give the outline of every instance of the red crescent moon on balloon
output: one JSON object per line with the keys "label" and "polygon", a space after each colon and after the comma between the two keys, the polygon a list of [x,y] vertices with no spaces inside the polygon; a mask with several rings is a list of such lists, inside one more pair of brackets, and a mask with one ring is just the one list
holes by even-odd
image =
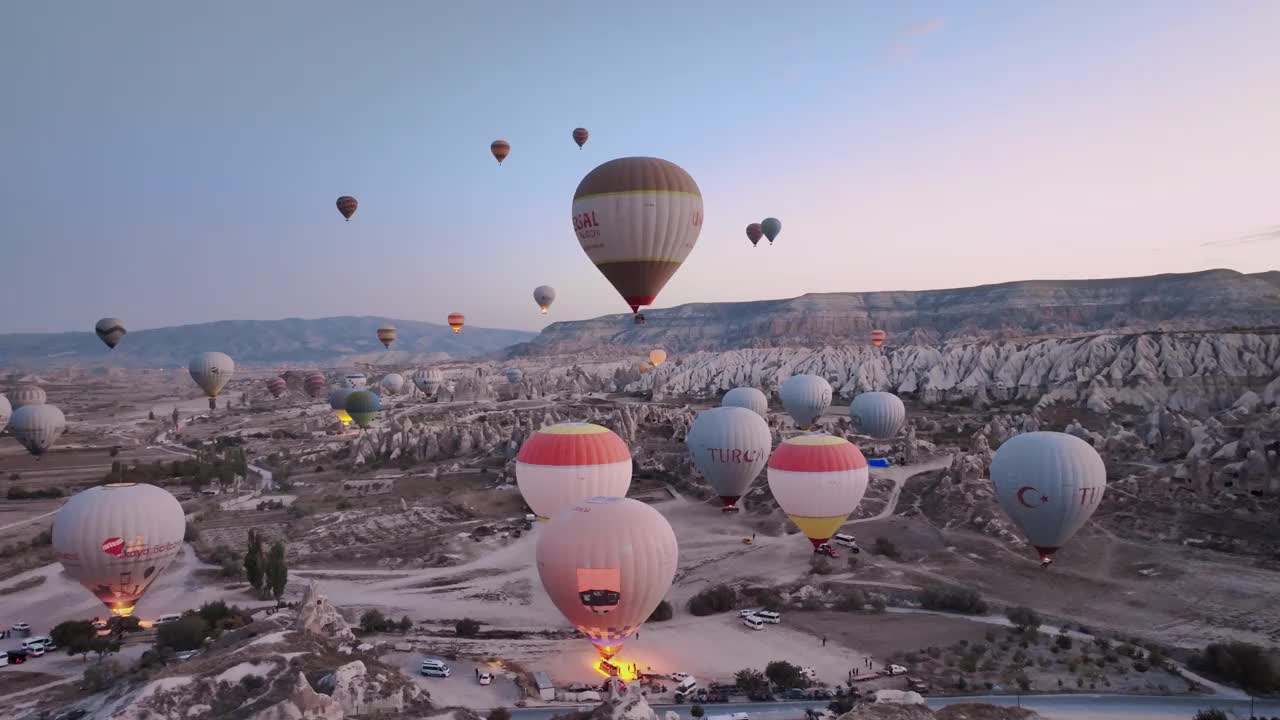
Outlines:
{"label": "red crescent moon on balloon", "polygon": [[1033,509],[1040,506],[1038,505],[1032,505],[1027,503],[1023,495],[1028,491],[1034,491],[1038,492],[1033,486],[1024,486],[1016,492],[1016,497],[1019,503],[1025,507]]}

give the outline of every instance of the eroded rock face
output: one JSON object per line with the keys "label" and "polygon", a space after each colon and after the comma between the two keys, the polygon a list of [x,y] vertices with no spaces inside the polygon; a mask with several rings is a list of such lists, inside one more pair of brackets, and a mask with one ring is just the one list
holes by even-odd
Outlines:
{"label": "eroded rock face", "polygon": [[327,597],[319,593],[316,585],[312,582],[297,609],[297,615],[294,625],[295,629],[325,638],[330,638],[335,640],[352,642],[356,639],[345,619]]}
{"label": "eroded rock face", "polygon": [[339,702],[329,696],[315,691],[308,682],[304,674],[300,672],[294,674],[286,699],[257,712],[250,716],[252,720],[342,720],[346,715]]}

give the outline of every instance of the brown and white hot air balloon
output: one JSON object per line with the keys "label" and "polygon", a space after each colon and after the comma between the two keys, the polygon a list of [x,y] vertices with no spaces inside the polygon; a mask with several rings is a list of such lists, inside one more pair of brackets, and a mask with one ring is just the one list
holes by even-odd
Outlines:
{"label": "brown and white hot air balloon", "polygon": [[491,143],[491,152],[500,165],[509,156],[511,147],[509,143],[501,138]]}
{"label": "brown and white hot air balloon", "polygon": [[465,317],[463,313],[457,312],[453,312],[448,315],[447,322],[449,326],[455,334],[460,332],[465,324]]}
{"label": "brown and white hot air balloon", "polygon": [[638,309],[651,303],[689,255],[697,241],[703,222],[703,200],[698,186],[686,171],[669,161],[647,157],[629,157],[609,161],[595,168],[583,178],[576,190],[572,206],[572,223],[582,249],[632,309],[638,323],[643,322]]}
{"label": "brown and white hot air balloon", "polygon": [[325,395],[328,383],[324,374],[318,371],[307,375],[304,381],[304,389],[308,396],[313,399],[318,399]]}
{"label": "brown and white hot air balloon", "polygon": [[338,210],[348,222],[356,211],[358,207],[358,201],[353,196],[341,196],[336,201],[336,205]]}
{"label": "brown and white hot air balloon", "polygon": [[269,393],[272,397],[277,399],[284,395],[287,390],[287,382],[281,377],[274,377],[266,380],[266,387]]}

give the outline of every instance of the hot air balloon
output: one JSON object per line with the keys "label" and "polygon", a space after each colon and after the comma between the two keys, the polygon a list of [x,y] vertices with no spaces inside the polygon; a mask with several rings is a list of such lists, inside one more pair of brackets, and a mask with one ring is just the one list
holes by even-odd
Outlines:
{"label": "hot air balloon", "polygon": [[688,432],[686,441],[693,461],[721,500],[725,511],[737,511],[736,502],[745,494],[768,460],[772,443],[772,438],[768,425],[757,413],[743,407],[717,407],[699,413]]}
{"label": "hot air balloon", "polygon": [[47,396],[44,390],[37,385],[29,384],[19,385],[12,393],[12,407],[16,410],[28,405],[41,405],[45,404],[47,400]]}
{"label": "hot air balloon", "polygon": [[287,387],[287,383],[282,377],[272,377],[266,383],[267,390],[273,398],[278,398],[285,394]]}
{"label": "hot air balloon", "polygon": [[760,228],[763,235],[768,238],[771,245],[781,231],[782,226],[780,220],[770,217],[763,220],[760,224]]}
{"label": "hot air balloon", "polygon": [[867,462],[860,450],[847,440],[822,433],[813,433],[785,439],[773,453],[769,461],[767,474],[769,487],[779,506],[810,540],[816,553],[835,555],[827,543],[861,501],[868,483]]}
{"label": "hot air balloon", "polygon": [[746,228],[746,235],[753,247],[757,246],[758,242],[762,237],[763,235],[760,223],[750,223]]}
{"label": "hot air balloon", "polygon": [[99,320],[95,326],[95,333],[110,349],[114,349],[120,341],[127,333],[122,321],[117,318],[106,317]]}
{"label": "hot air balloon", "polygon": [[556,290],[548,285],[543,285],[536,288],[533,292],[533,296],[537,305],[538,305],[542,314],[547,314],[556,297]]}
{"label": "hot air balloon", "polygon": [[448,315],[447,321],[449,326],[455,334],[460,332],[465,323],[465,316],[459,312],[453,312]]}
{"label": "hot air balloon", "polygon": [[876,347],[881,347],[887,338],[887,333],[883,330],[872,330],[870,337],[871,343]]}
{"label": "hot air balloon", "polygon": [[388,349],[396,340],[398,332],[397,328],[393,325],[385,325],[378,328],[376,332],[378,340]]}
{"label": "hot air balloon", "polygon": [[690,253],[697,241],[703,221],[703,205],[700,190],[690,175],[675,164],[656,158],[630,157],[608,161],[587,174],[576,189],[572,209],[572,222],[582,249],[633,310],[637,323],[642,322],[638,308],[651,304]]}
{"label": "hot air balloon", "polygon": [[500,165],[510,152],[510,144],[504,140],[500,139],[492,142],[491,145],[491,152]]}
{"label": "hot air balloon", "polygon": [[420,369],[413,377],[413,381],[420,391],[429,396],[434,394],[444,380],[443,375],[441,371],[434,368],[428,369]]}
{"label": "hot air balloon", "polygon": [[567,507],[593,496],[625,496],[631,481],[632,461],[630,451],[621,438],[607,428],[588,423],[562,423],[543,428],[525,440],[519,451],[516,468],[517,483],[524,500],[539,518],[546,520]]}
{"label": "hot air balloon", "polygon": [[1053,554],[1087,522],[1101,502],[1106,488],[1106,468],[1099,454],[1090,444],[1075,436],[1057,432],[1031,432],[1014,436],[1001,445],[992,459],[990,474],[997,500],[1004,510],[1020,528],[1038,554],[1043,567],[1051,564]]}
{"label": "hot air balloon", "polygon": [[336,204],[338,210],[348,222],[353,215],[357,211],[358,204],[356,198],[349,196],[342,196],[337,199]]}
{"label": "hot air balloon", "polygon": [[43,404],[34,405],[30,404],[14,410],[8,424],[10,431],[17,441],[33,455],[40,456],[50,448],[59,435],[65,430],[66,422],[62,411],[53,405]]}
{"label": "hot air balloon", "polygon": [[367,385],[367,377],[364,373],[356,372],[344,374],[343,381],[343,386],[353,389],[364,389]]}
{"label": "hot air balloon", "polygon": [[667,357],[665,350],[659,349],[650,350],[648,357],[650,362],[655,368],[664,363]]}
{"label": "hot air balloon", "polygon": [[670,589],[678,561],[678,547],[673,530],[661,513],[642,502],[622,497],[595,497],[576,502],[556,515],[540,532],[535,553],[540,579],[550,599],[571,624],[590,639],[600,656],[607,660],[613,657],[652,613]]}
{"label": "hot air balloon", "polygon": [[762,391],[753,387],[740,387],[732,389],[726,393],[721,402],[721,407],[741,407],[751,410],[767,421],[768,400]]}
{"label": "hot air balloon", "polygon": [[849,414],[856,432],[880,439],[888,439],[894,437],[901,429],[905,421],[906,413],[902,400],[896,395],[886,392],[864,392],[855,397],[849,407]]}
{"label": "hot air balloon", "polygon": [[381,407],[381,401],[378,395],[367,390],[355,390],[346,397],[345,408],[351,419],[361,429],[369,427]]}
{"label": "hot air balloon", "polygon": [[572,135],[573,139],[580,148],[587,142],[589,135],[587,128],[574,128]]}
{"label": "hot air balloon", "polygon": [[189,373],[198,386],[204,391],[209,398],[209,405],[211,410],[216,409],[216,397],[231,378],[235,369],[235,362],[227,355],[220,352],[207,352],[196,356],[189,362]]}
{"label": "hot air balloon", "polygon": [[508,368],[503,371],[509,384],[518,384],[523,380],[524,374],[522,370],[518,368]]}
{"label": "hot air balloon", "polygon": [[304,381],[304,388],[308,396],[314,399],[319,399],[324,393],[327,384],[327,380],[324,374],[320,372],[313,372],[306,377]]}
{"label": "hot air balloon", "polygon": [[329,403],[335,414],[344,426],[350,423],[352,419],[346,408],[346,400],[351,393],[356,391],[348,387],[339,387],[332,390],[328,396]]}
{"label": "hot air balloon", "polygon": [[833,391],[829,383],[823,378],[813,375],[796,375],[788,378],[781,384],[780,395],[784,408],[800,428],[807,428],[828,408],[832,400]]}
{"label": "hot air balloon", "polygon": [[3,432],[9,421],[13,412],[12,405],[4,394],[0,394],[0,432]]}
{"label": "hot air balloon", "polygon": [[390,373],[381,380],[380,385],[384,392],[389,395],[399,394],[403,388],[405,383],[404,377],[397,373]]}
{"label": "hot air balloon", "polygon": [[180,552],[185,533],[185,515],[180,504],[168,491],[149,484],[123,483],[92,487],[76,494],[58,510],[52,525],[52,545],[65,572],[93,594],[116,616],[129,616],[146,591]]}

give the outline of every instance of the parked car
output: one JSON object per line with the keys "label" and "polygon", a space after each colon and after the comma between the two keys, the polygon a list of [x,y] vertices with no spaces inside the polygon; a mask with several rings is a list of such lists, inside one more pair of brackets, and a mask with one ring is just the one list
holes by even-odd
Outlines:
{"label": "parked car", "polygon": [[680,683],[692,676],[690,674],[685,672],[678,671],[670,674],[670,678],[678,683]]}
{"label": "parked car", "polygon": [[21,664],[27,661],[31,654],[25,650],[11,650],[3,654],[5,654],[8,664]]}
{"label": "parked car", "polygon": [[748,695],[748,699],[752,702],[771,702],[777,700],[772,694],[766,693],[752,693]]}
{"label": "parked car", "polygon": [[908,669],[900,665],[890,664],[885,669],[882,674],[886,676],[894,676],[908,673]]}
{"label": "parked car", "polygon": [[483,686],[492,684],[493,680],[493,675],[489,673],[485,672],[479,674],[478,679],[479,684]]}
{"label": "parked car", "polygon": [[16,632],[23,633],[30,632],[31,628],[30,624],[26,622],[17,622],[12,625],[11,629]]}
{"label": "parked car", "polygon": [[854,536],[843,534],[837,534],[832,538],[832,542],[850,549],[852,553],[859,554],[861,551]]}
{"label": "parked car", "polygon": [[799,688],[791,688],[784,691],[783,696],[784,700],[802,700],[806,699],[806,694],[804,690]]}
{"label": "parked car", "polygon": [[153,623],[153,627],[158,627],[175,622],[181,619],[181,614],[167,614],[158,617]]}

